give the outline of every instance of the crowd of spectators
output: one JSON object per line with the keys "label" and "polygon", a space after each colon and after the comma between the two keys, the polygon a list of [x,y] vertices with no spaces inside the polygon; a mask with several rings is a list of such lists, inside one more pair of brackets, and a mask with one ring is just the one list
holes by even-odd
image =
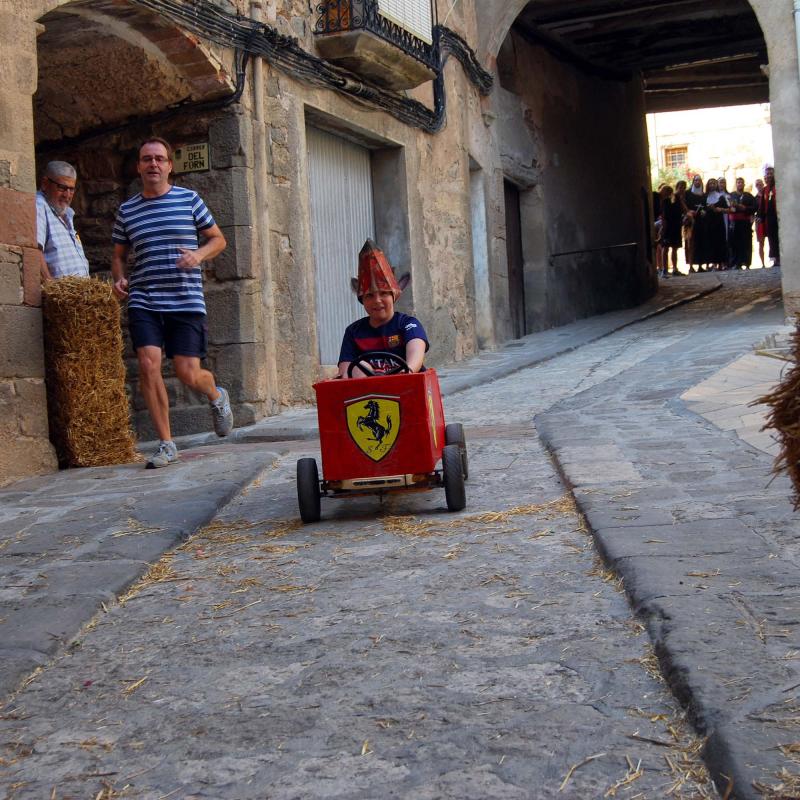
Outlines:
{"label": "crowd of spectators", "polygon": [[762,179],[755,180],[755,193],[746,190],[744,178],[736,178],[734,191],[729,192],[725,177],[711,178],[704,183],[701,175],[694,175],[690,186],[682,179],[673,187],[663,183],[653,195],[654,216],[656,231],[656,262],[659,275],[663,277],[685,275],[678,268],[678,249],[685,248],[685,261],[690,273],[707,271],[751,268],[753,259],[753,222],[756,227],[756,238],[761,266],[766,268],[764,241],[768,241],[771,266],[780,267],[779,235],[774,167],[767,166]]}

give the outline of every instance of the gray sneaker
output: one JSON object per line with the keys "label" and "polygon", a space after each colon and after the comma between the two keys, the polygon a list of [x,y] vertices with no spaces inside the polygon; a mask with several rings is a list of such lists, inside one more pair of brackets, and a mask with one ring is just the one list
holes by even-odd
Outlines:
{"label": "gray sneaker", "polygon": [[174,442],[170,441],[161,441],[158,448],[155,452],[149,459],[146,464],[146,469],[154,469],[164,467],[175,462],[179,459],[177,448]]}
{"label": "gray sneaker", "polygon": [[216,387],[220,394],[217,400],[211,402],[211,408],[215,433],[220,437],[225,437],[231,432],[234,422],[228,394],[226,390],[221,387]]}

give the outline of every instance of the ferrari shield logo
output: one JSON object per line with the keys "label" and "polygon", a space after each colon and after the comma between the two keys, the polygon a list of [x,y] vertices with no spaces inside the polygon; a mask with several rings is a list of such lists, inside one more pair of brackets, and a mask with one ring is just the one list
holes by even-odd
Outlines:
{"label": "ferrari shield logo", "polygon": [[397,439],[400,427],[400,405],[398,398],[376,395],[371,395],[348,401],[346,405],[347,426],[352,439],[361,451],[376,462],[384,458],[391,450]]}

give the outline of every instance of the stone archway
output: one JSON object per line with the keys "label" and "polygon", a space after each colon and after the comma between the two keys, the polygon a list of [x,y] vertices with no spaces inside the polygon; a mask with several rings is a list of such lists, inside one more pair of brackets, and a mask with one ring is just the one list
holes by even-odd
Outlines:
{"label": "stone archway", "polygon": [[[56,465],[48,437],[41,328],[38,249],[36,243],[34,200],[37,180],[36,145],[47,141],[51,151],[39,157],[60,157],[58,143],[78,140],[88,133],[172,108],[231,95],[234,89],[232,53],[214,48],[160,15],[132,2],[113,0],[73,0],[69,2],[24,1],[0,4],[0,342],[0,412],[4,418],[0,454],[0,485],[21,477],[53,470]],[[99,217],[112,215],[111,205],[96,195],[84,209]],[[117,173],[105,188],[120,188],[122,156],[117,164],[104,165]],[[101,188],[104,155],[99,153],[94,181]]]}
{"label": "stone archway", "polygon": [[[761,47],[747,45],[744,49],[753,51],[750,60],[751,77],[761,72],[761,65],[768,74],[768,96],[770,101],[776,169],[781,187],[780,217],[789,220],[795,219],[800,209],[800,147],[796,134],[800,120],[800,84],[798,68],[798,51],[795,27],[790,22],[795,12],[792,0],[720,0],[713,4],[669,3],[670,23],[682,24],[685,30],[691,29],[692,20],[703,14],[707,15],[711,30],[730,13],[749,14],[756,28],[760,29]],[[501,47],[515,22],[528,8],[559,12],[569,4],[547,3],[543,0],[485,0],[476,5],[477,30],[481,31],[478,52],[488,63],[494,65]],[[800,310],[800,236],[793,225],[785,225],[781,228],[783,293],[787,315]],[[755,88],[751,93],[738,89],[728,67],[711,64],[708,76],[719,75],[734,85],[733,89],[718,92],[706,105],[726,105],[732,102],[765,102]],[[630,14],[634,6],[642,15],[652,15],[663,2],[655,1],[626,4],[624,9],[611,9],[613,14]],[[585,15],[609,13],[609,3],[594,3],[590,0],[577,9],[578,3],[570,4]],[[590,22],[576,22],[572,32],[580,30],[577,40],[567,37],[567,45],[573,44],[586,35]],[[708,34],[709,52],[714,52],[718,37]],[[738,57],[735,71],[740,71],[744,55]],[[574,55],[568,46],[560,55]],[[741,99],[736,101],[737,91]]]}
{"label": "stone archway", "polygon": [[481,56],[487,58],[491,64],[494,64],[497,54],[513,23],[528,4],[529,0],[485,0],[476,6],[477,29],[479,33],[479,43],[477,51]]}
{"label": "stone archway", "polygon": [[229,66],[224,64],[221,55],[187,31],[177,26],[168,19],[133,3],[123,4],[109,0],[73,0],[58,5],[37,20],[45,28],[38,37],[39,87],[34,100],[34,112],[37,118],[36,141],[73,137],[89,129],[119,122],[133,114],[147,115],[177,104],[219,98],[234,91]]}
{"label": "stone archway", "polygon": [[94,272],[109,268],[109,239],[113,216],[135,174],[130,158],[130,147],[145,134],[169,130],[168,117],[180,115],[180,110],[233,94],[232,67],[224,63],[222,55],[167,18],[134,3],[111,0],[72,0],[58,5],[37,20],[42,29],[37,39],[38,85],[33,97],[34,141],[39,172],[46,161],[56,158],[75,164],[79,174],[79,186],[73,203],[87,254]]}
{"label": "stone archway", "polygon": [[[77,226],[94,273],[110,268],[111,230],[118,205],[139,188],[135,166],[137,145],[147,135],[163,136],[176,147],[199,145],[207,155],[199,168],[175,164],[176,182],[200,193],[229,241],[228,250],[205,271],[209,329],[208,366],[215,371],[222,352],[227,369],[237,363],[235,376],[228,379],[238,419],[244,424],[253,410],[237,408],[239,401],[244,343],[253,340],[252,320],[257,310],[257,296],[248,281],[253,281],[251,238],[239,235],[251,222],[248,166],[249,125],[239,106],[228,103],[240,99],[233,77],[242,68],[233,49],[213,47],[171,20],[131,0],[74,0],[53,9],[38,20],[46,28],[39,38],[40,80],[34,99],[34,125],[38,166],[54,158],[75,164],[80,178],[74,202]],[[199,397],[184,390],[168,369],[165,376],[173,404],[172,427],[177,436],[205,429],[208,415]],[[136,403],[138,376],[134,358],[127,363],[133,405],[133,424],[143,441],[154,438],[148,414]],[[91,80],[84,80],[81,72],[70,66],[75,61],[93,66]],[[70,85],[74,101],[63,103],[62,85]],[[254,382],[261,371],[256,366],[247,371]],[[125,70],[113,69],[116,63],[126,63]]]}

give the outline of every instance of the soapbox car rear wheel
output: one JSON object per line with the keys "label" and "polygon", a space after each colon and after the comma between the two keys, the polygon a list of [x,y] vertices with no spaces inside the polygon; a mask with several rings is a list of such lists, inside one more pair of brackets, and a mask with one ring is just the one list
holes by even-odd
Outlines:
{"label": "soapbox car rear wheel", "polygon": [[302,458],[297,461],[297,488],[298,502],[301,518],[304,523],[309,523],[319,521],[321,517],[321,497],[317,461],[313,458]]}
{"label": "soapbox car rear wheel", "polygon": [[[372,377],[377,375],[381,376],[392,375],[402,373],[410,373],[410,369],[406,361],[400,356],[394,353],[382,351],[370,351],[357,356],[349,365],[347,371],[348,378],[352,378],[354,370],[358,368],[368,376]],[[371,362],[379,359],[394,365],[385,372],[376,372]]]}
{"label": "soapbox car rear wheel", "polygon": [[461,423],[451,423],[446,426],[445,431],[445,444],[449,445],[453,444],[459,447],[461,457],[463,477],[465,481],[469,478],[468,455],[464,431]]}
{"label": "soapbox car rear wheel", "polygon": [[461,452],[457,444],[445,445],[442,451],[442,468],[446,502],[449,511],[459,511],[465,508],[466,499]]}

